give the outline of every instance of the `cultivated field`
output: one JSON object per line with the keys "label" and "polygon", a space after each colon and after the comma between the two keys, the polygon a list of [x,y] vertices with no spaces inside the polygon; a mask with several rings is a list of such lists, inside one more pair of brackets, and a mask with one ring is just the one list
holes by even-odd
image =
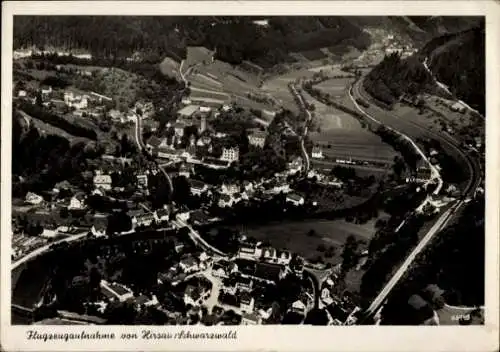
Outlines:
{"label": "cultivated field", "polygon": [[320,129],[312,130],[308,135],[314,143],[322,146],[324,155],[328,157],[348,159],[348,158],[359,159],[370,161],[391,162],[397,153],[390,146],[383,143],[379,137],[365,129],[361,126],[360,122],[350,115],[333,107],[323,104],[315,99],[306,92],[302,93],[307,102],[314,104],[315,108],[315,125]]}
{"label": "cultivated field", "polygon": [[[299,222],[290,222],[276,223],[263,226],[246,228],[243,232],[248,236],[252,236],[259,240],[268,240],[275,248],[284,248],[310,259],[317,257],[319,255],[323,256],[325,261],[334,264],[341,262],[342,247],[349,235],[354,235],[357,240],[369,242],[375,231],[374,225],[375,219],[363,225],[359,225],[347,222],[343,220],[308,220]],[[330,258],[325,258],[323,253],[317,249],[321,245],[328,247],[332,246],[336,249],[334,256]],[[309,230],[314,230],[315,234],[312,236],[308,235]]]}
{"label": "cultivated field", "polygon": [[[348,86],[352,83],[353,79],[349,78],[336,78],[334,79],[330,79],[320,83],[315,86],[317,88],[325,91],[329,93],[331,97],[340,97],[345,95],[345,91]],[[336,73],[339,75],[347,75],[347,73],[340,71],[342,72]]]}

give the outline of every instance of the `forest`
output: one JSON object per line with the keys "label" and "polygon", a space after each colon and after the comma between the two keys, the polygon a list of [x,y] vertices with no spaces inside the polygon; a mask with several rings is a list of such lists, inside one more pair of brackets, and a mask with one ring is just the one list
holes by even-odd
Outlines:
{"label": "forest", "polygon": [[12,193],[14,197],[24,196],[27,191],[39,192],[54,188],[55,183],[65,180],[75,180],[76,184],[81,183],[81,172],[88,170],[87,158],[96,158],[103,154],[103,150],[89,146],[82,142],[71,146],[68,140],[56,135],[43,135],[32,125],[27,131],[23,131],[18,113],[14,112],[12,119],[13,126],[12,133],[12,155],[16,156],[12,161],[12,176],[24,176],[24,182],[17,182],[17,178],[13,177]]}
{"label": "forest", "polygon": [[428,57],[428,64],[431,70],[439,81],[449,86],[452,93],[478,111],[483,115],[485,111],[485,32],[484,27],[471,30],[455,35],[445,37],[446,41],[440,38],[436,38],[423,47],[420,53],[421,57]]}
{"label": "forest", "polygon": [[485,110],[485,34],[484,27],[479,27],[456,34],[447,34],[436,38],[428,42],[416,55],[403,59],[396,53],[386,56],[366,77],[363,82],[364,89],[372,96],[390,108],[404,95],[413,98],[422,93],[441,94],[431,73],[427,71],[422,63],[427,57],[428,65],[438,81],[448,86],[451,93],[483,114]]}
{"label": "forest", "polygon": [[18,16],[14,24],[14,47],[19,48],[35,46],[46,49],[53,48],[62,49],[85,50],[91,52],[93,56],[110,58],[127,57],[137,51],[160,58],[170,56],[179,61],[186,56],[186,46],[202,45],[216,51],[216,57],[233,64],[238,64],[245,60],[254,62],[264,67],[271,67],[286,60],[290,52],[307,50],[344,44],[348,44],[359,49],[365,49],[370,43],[370,36],[345,17],[269,17],[269,26],[262,28],[252,23],[253,17],[170,17],[78,16]]}
{"label": "forest", "polygon": [[423,92],[432,93],[436,93],[436,86],[431,74],[425,68],[421,62],[415,57],[410,57],[403,60],[398,53],[394,53],[387,56],[375,67],[370,72],[365,78],[363,82],[364,89],[373,97],[390,107],[397,102],[402,95],[414,97]]}

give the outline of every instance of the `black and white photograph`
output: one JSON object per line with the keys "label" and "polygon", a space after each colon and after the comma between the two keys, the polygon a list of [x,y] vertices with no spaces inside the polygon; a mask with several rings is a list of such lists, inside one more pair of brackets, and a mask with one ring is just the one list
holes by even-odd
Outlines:
{"label": "black and white photograph", "polygon": [[[117,15],[110,12],[98,15],[13,15],[12,41],[11,129],[9,138],[11,161],[2,157],[2,170],[9,161],[10,196],[2,193],[2,217],[9,217],[10,269],[10,322],[12,326],[77,325],[161,326],[236,327],[241,325],[350,326],[481,326],[485,325],[486,257],[486,16],[246,15]],[[43,339],[34,327],[28,339]]]}

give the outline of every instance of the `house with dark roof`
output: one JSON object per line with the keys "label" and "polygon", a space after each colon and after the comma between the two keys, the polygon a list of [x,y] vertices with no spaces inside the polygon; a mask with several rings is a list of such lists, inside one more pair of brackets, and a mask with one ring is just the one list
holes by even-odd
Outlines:
{"label": "house with dark roof", "polygon": [[251,291],[253,286],[253,281],[250,277],[246,277],[241,275],[236,275],[235,278],[235,288],[241,291]]}
{"label": "house with dark roof", "polygon": [[225,260],[220,260],[216,262],[215,262],[212,267],[212,275],[216,277],[223,278],[228,278],[231,274],[236,272],[238,271],[238,267],[234,262]]}
{"label": "house with dark roof", "polygon": [[208,186],[203,182],[198,180],[192,179],[189,180],[189,181],[191,193],[194,195],[200,195],[204,193],[208,190]]}
{"label": "house with dark roof", "polygon": [[305,204],[304,203],[304,199],[301,195],[294,193],[288,193],[286,197],[286,202],[290,203],[296,206]]}
{"label": "house with dark roof", "polygon": [[105,280],[101,280],[100,285],[102,293],[111,300],[117,300],[123,302],[129,299],[133,298],[133,292],[125,286],[117,283],[109,283]]}
{"label": "house with dark roof", "polygon": [[240,308],[243,312],[248,313],[252,313],[254,309],[254,305],[255,301],[250,292],[246,291],[239,291],[238,294],[239,296]]}
{"label": "house with dark roof", "polygon": [[151,136],[148,140],[146,146],[150,148],[151,149],[155,149],[159,147],[162,142],[163,141],[159,138],[155,136]]}

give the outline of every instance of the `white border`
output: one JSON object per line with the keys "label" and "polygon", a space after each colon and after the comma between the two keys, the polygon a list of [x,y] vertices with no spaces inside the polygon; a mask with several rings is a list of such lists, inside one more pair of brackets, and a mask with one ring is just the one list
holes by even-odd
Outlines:
{"label": "white border", "polygon": [[[1,336],[2,349],[10,351],[124,350],[169,350],[190,351],[195,350],[218,351],[241,350],[246,351],[261,350],[300,351],[455,351],[483,351],[498,350],[499,277],[498,272],[499,225],[498,220],[500,165],[498,156],[499,117],[500,49],[499,34],[500,6],[492,1],[328,1],[227,1],[112,2],[108,1],[26,2],[13,1],[2,3],[2,123],[1,156],[2,164],[1,187],[2,202],[1,211]],[[13,14],[135,15],[376,15],[486,15],[487,81],[487,123],[486,192],[487,196],[486,237],[486,325],[482,327],[379,327],[370,326],[342,327],[276,326],[236,327],[238,338],[234,340],[202,340],[120,341],[40,342],[24,338],[29,327],[10,326],[10,253],[11,239],[10,224],[11,164],[12,34]],[[37,331],[67,332],[94,331],[97,327],[87,326],[37,326]],[[98,326],[99,332],[140,331],[141,327]],[[153,327],[157,331],[178,332],[186,327]],[[211,331],[208,327],[190,327],[190,331]],[[218,331],[231,331],[234,327],[217,327]]]}

